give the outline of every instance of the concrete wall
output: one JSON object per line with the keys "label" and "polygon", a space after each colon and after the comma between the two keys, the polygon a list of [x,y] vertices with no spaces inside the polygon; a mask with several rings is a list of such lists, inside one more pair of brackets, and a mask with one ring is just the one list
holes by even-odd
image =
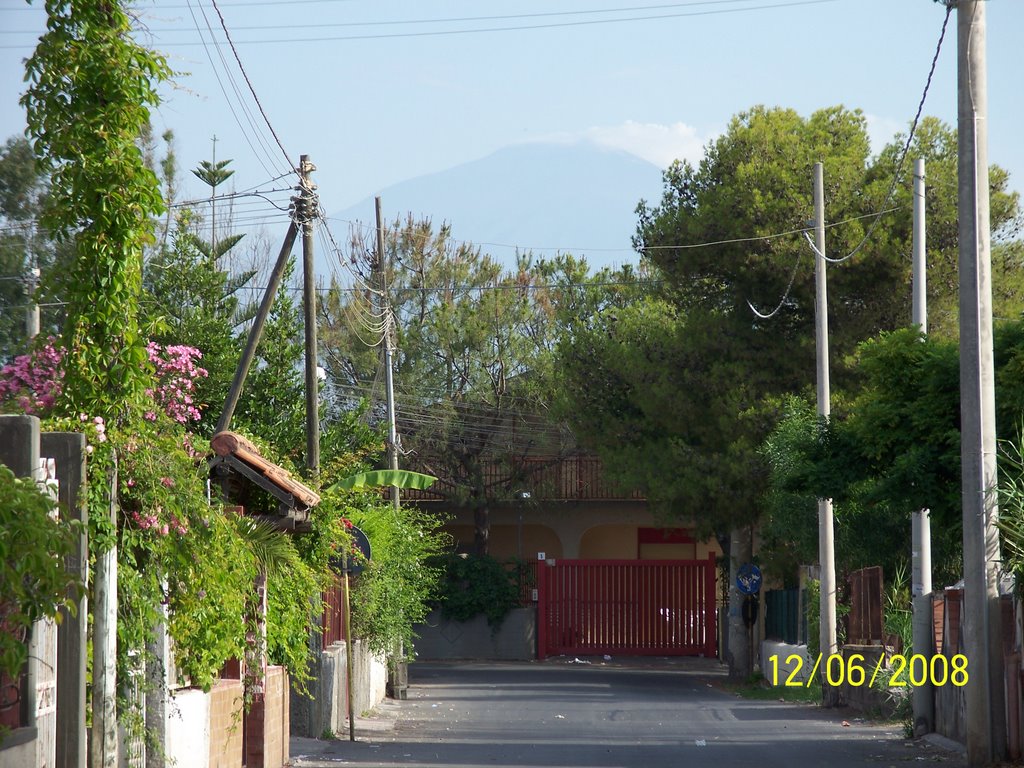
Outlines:
{"label": "concrete wall", "polygon": [[[348,730],[347,660],[346,645],[342,640],[321,651],[319,667],[313,671],[319,676],[307,683],[309,691],[317,696],[315,703],[292,689],[291,693],[291,731],[296,735],[318,738],[328,730],[339,736]],[[352,678],[353,684],[352,707],[358,718],[384,700],[386,694],[387,668],[384,659],[371,653],[364,640],[354,640],[353,645],[353,663]]]}
{"label": "concrete wall", "polygon": [[[208,758],[211,753],[210,745],[211,715],[210,704],[212,695],[197,689],[190,688],[173,691],[165,708],[166,726],[165,760],[166,765],[180,767],[206,764],[197,762],[197,756],[204,756]],[[238,754],[241,749],[239,742]]]}
{"label": "concrete wall", "polygon": [[531,607],[514,609],[508,614],[497,632],[493,632],[482,614],[467,623],[444,620],[438,611],[431,612],[426,623],[413,628],[418,636],[414,644],[416,658],[427,660],[456,659],[529,660],[536,658],[536,608]]}
{"label": "concrete wall", "polygon": [[[813,661],[809,656],[806,645],[792,645],[773,640],[764,640],[761,644],[761,665],[762,673],[767,681],[774,685],[783,686],[792,673],[794,682],[806,683],[813,668]],[[787,663],[787,659],[794,654],[799,657],[800,661],[793,659]],[[777,656],[776,660],[772,661],[772,656]]]}

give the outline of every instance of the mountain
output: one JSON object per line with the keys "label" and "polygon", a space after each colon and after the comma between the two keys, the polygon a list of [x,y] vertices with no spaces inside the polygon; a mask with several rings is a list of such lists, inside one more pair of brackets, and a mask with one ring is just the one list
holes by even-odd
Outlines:
{"label": "mountain", "polygon": [[[385,221],[389,224],[411,212],[416,218],[429,217],[436,223],[450,222],[454,238],[474,243],[504,263],[511,263],[517,249],[542,255],[552,255],[559,251],[585,257],[592,268],[636,262],[637,256],[629,244],[636,227],[635,207],[642,197],[653,203],[661,198],[661,171],[657,166],[622,151],[600,148],[591,144],[526,144],[509,146],[479,160],[395,184],[380,192]],[[356,205],[331,215],[332,223],[358,222],[367,227],[374,227],[374,201],[371,196]]]}

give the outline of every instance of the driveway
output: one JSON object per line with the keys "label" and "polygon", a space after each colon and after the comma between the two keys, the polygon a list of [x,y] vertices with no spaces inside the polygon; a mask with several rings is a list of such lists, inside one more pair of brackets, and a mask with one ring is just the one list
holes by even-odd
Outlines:
{"label": "driveway", "polygon": [[293,766],[308,768],[347,766],[621,766],[629,768],[694,768],[823,766],[841,768],[939,764],[953,768],[965,765],[962,755],[918,741],[904,741],[898,727],[867,723],[850,710],[828,710],[802,705],[743,699],[723,689],[724,670],[717,662],[703,659],[640,659],[618,660],[558,658],[540,662],[417,662],[409,666],[409,699],[382,703],[372,718],[357,718],[357,741],[335,740],[292,739]]}

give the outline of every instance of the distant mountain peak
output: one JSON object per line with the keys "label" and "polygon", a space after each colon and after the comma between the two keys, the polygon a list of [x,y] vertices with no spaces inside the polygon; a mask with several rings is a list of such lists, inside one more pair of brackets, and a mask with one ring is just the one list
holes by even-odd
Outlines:
{"label": "distant mountain peak", "polygon": [[[510,263],[517,249],[552,255],[558,251],[586,257],[592,267],[637,262],[630,241],[636,226],[635,206],[642,198],[652,200],[660,196],[661,172],[656,166],[627,152],[583,141],[572,143],[525,142],[501,148],[483,158],[392,185],[380,193],[387,222],[410,213],[415,217],[450,223],[453,237],[472,242],[503,262]],[[372,226],[374,218],[374,198],[370,197],[330,218]]]}

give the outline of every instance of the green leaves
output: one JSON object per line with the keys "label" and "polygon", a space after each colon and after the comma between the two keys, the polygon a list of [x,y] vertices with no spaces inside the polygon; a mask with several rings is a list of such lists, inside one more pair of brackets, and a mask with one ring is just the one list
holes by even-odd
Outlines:
{"label": "green leaves", "polygon": [[379,488],[387,486],[395,486],[400,488],[424,490],[430,487],[438,479],[432,476],[408,470],[377,470],[355,474],[340,480],[333,487],[343,490],[361,490],[369,488]]}
{"label": "green leaves", "polygon": [[12,678],[16,678],[28,654],[27,634],[35,621],[46,617],[57,619],[61,608],[73,609],[84,586],[65,571],[65,559],[74,552],[81,526],[51,517],[55,504],[30,478],[15,478],[12,471],[0,463],[0,670]]}
{"label": "green leaves", "polygon": [[119,3],[75,4],[73,14],[62,1],[48,0],[48,28],[26,66],[27,91],[22,100],[38,160],[51,177],[50,194],[43,221],[58,239],[74,241],[77,253],[59,282],[59,291],[68,303],[64,340],[67,350],[64,387],[66,412],[122,417],[138,404],[149,378],[137,329],[142,250],[152,239],[152,217],[164,210],[156,177],[146,166],[137,143],[149,118],[148,107],[157,102],[155,83],[170,75],[164,60],[132,41],[129,19]]}

